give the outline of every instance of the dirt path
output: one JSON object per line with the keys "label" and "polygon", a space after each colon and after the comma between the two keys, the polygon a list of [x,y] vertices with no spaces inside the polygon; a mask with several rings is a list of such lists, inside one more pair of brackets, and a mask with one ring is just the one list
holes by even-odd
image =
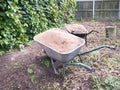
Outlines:
{"label": "dirt path", "polygon": [[[40,57],[45,56],[45,54],[41,53],[41,47],[36,43],[34,43],[30,46],[25,48],[24,50],[20,51],[16,51],[10,54],[5,55],[1,56],[0,57],[0,73],[1,71],[0,76],[0,90],[17,90],[17,87],[18,89],[21,85],[21,84],[23,85],[22,89],[28,88],[27,87],[26,83],[28,79],[29,82],[30,80],[29,81],[30,77],[30,76],[27,72],[27,68],[28,68],[30,64],[35,64],[33,63],[37,64],[40,60]],[[37,58],[38,58],[37,61],[33,61]]]}

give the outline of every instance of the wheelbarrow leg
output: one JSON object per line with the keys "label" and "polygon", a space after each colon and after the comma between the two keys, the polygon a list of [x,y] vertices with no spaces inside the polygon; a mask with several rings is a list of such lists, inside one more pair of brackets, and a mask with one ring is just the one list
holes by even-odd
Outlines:
{"label": "wheelbarrow leg", "polygon": [[52,58],[49,59],[51,59],[51,63],[55,74],[59,74],[58,73],[56,69]]}
{"label": "wheelbarrow leg", "polygon": [[62,77],[64,77],[65,73],[65,64],[63,62],[62,73]]}
{"label": "wheelbarrow leg", "polygon": [[83,61],[81,55],[78,55],[79,58],[81,63],[83,63]]}
{"label": "wheelbarrow leg", "polygon": [[[55,67],[54,62],[52,58],[50,58],[52,66],[53,69],[55,74],[59,74],[58,73]],[[62,63],[64,64],[61,66],[63,66],[62,69],[62,77],[64,77],[65,73],[65,67],[66,63]]]}
{"label": "wheelbarrow leg", "polygon": [[85,41],[85,45],[87,46],[87,37],[86,33],[84,37]]}

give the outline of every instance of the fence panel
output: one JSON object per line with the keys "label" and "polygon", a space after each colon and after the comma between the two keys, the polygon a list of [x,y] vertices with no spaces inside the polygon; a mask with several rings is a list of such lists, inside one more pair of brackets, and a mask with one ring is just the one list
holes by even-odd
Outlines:
{"label": "fence panel", "polygon": [[[95,1],[95,6],[93,10],[93,1],[77,1],[77,8],[76,15],[76,19],[80,20],[81,19],[89,19],[95,17],[95,19],[118,19],[119,17],[119,0],[112,0],[102,1],[98,0],[100,1]],[[93,13],[94,11],[94,15],[93,17]]]}

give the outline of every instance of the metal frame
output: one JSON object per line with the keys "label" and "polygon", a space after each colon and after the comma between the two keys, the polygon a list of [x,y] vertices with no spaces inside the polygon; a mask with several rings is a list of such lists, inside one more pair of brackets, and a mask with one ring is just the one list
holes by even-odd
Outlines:
{"label": "metal frame", "polygon": [[[72,66],[70,65],[75,66],[81,66],[88,70],[92,72],[93,71],[95,70],[91,69],[93,68],[87,65],[82,63],[82,61],[81,56],[89,53],[103,48],[115,49],[116,47],[115,46],[103,45],[104,46],[99,46],[88,51],[78,54],[77,56],[79,56],[79,60],[80,58],[81,62],[76,62],[75,59],[71,60],[68,61],[62,64],[62,75],[64,78],[65,72],[65,67],[68,66]],[[55,66],[52,58],[49,59],[51,59],[51,63],[55,74],[59,74],[58,73]],[[73,61],[74,61],[74,62],[73,63]]]}

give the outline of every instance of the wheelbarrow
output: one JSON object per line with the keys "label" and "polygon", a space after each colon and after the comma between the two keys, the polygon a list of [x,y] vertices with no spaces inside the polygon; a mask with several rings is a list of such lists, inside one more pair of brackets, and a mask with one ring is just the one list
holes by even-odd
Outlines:
{"label": "wheelbarrow", "polygon": [[85,44],[85,40],[76,36],[73,35],[69,33],[67,33],[60,29],[56,28],[52,29],[51,29],[39,34],[35,36],[34,35],[34,40],[39,43],[46,53],[48,57],[50,57],[51,62],[53,69],[55,73],[55,74],[59,74],[58,73],[54,64],[54,60],[60,61],[61,62],[63,67],[62,70],[62,75],[64,78],[65,72],[65,67],[69,65],[77,66],[81,66],[85,68],[90,71],[94,70],[92,69],[93,68],[89,66],[85,64],[84,64],[81,62],[75,62],[74,58],[78,56],[79,56],[79,58],[83,55],[84,55],[90,52],[103,48],[108,48],[112,49],[116,48],[113,46],[103,45],[105,46],[100,46],[96,48],[90,50],[83,53],[81,53],[81,49],[84,45]]}
{"label": "wheelbarrow", "polygon": [[81,24],[74,23],[72,24],[66,24],[64,27],[64,28],[67,32],[77,36],[85,39],[85,44],[87,47],[87,36],[93,32],[97,32],[98,34],[98,31],[92,30],[88,32],[88,30]]}

